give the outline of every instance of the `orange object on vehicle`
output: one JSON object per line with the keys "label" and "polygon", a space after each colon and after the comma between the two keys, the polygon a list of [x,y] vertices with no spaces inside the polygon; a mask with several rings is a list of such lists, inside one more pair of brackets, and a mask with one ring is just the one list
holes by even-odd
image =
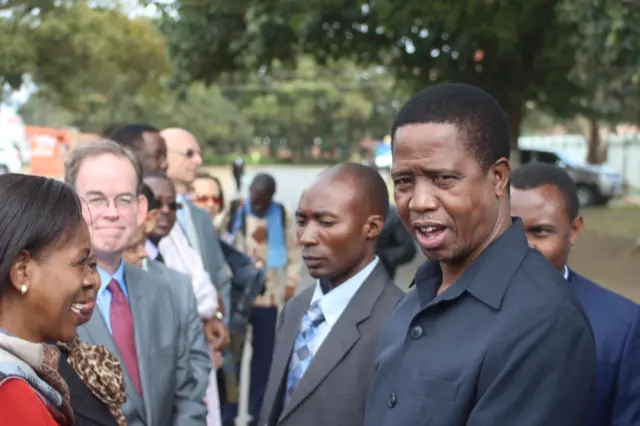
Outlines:
{"label": "orange object on vehicle", "polygon": [[70,131],[43,127],[27,126],[26,129],[27,137],[31,151],[31,174],[52,177],[62,177],[64,174],[64,162],[67,154],[71,148],[72,144],[72,139]]}

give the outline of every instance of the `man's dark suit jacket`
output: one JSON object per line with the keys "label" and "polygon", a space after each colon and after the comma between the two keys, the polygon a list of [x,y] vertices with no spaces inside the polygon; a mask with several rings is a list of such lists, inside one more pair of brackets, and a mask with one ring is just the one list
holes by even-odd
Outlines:
{"label": "man's dark suit jacket", "polygon": [[263,426],[359,426],[363,424],[365,398],[374,372],[375,350],[381,325],[404,293],[391,281],[382,264],[378,264],[355,294],[323,342],[283,411],[282,405],[291,354],[303,316],[307,311],[316,286],[306,289],[289,302],[284,308],[279,321],[273,360],[259,424]]}
{"label": "man's dark suit jacket", "polygon": [[640,306],[629,300],[604,288],[570,270],[568,278],[589,319],[595,335],[597,354],[597,381],[585,426],[630,426],[640,425]]}
{"label": "man's dark suit jacket", "polygon": [[596,374],[596,350],[592,331],[583,308],[566,280],[540,253],[529,247],[522,222],[517,218],[509,229],[484,250],[455,283],[438,295],[443,276],[439,263],[428,261],[416,273],[415,288],[398,303],[381,330],[375,373],[366,402],[365,426],[583,426],[589,406]]}
{"label": "man's dark suit jacket", "polygon": [[62,350],[59,365],[59,371],[62,377],[69,386],[71,404],[76,418],[75,426],[117,426],[116,420],[111,414],[109,408],[96,397],[67,362],[67,356]]}
{"label": "man's dark suit jacket", "polygon": [[383,228],[376,242],[376,253],[386,268],[392,280],[395,276],[396,270],[401,265],[411,262],[417,252],[416,244],[412,237],[404,227],[398,214],[395,206],[391,205]]}

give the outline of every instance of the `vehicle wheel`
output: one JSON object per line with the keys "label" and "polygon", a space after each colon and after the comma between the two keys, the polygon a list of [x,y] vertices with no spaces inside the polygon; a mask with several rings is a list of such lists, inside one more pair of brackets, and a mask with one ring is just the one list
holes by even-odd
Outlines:
{"label": "vehicle wheel", "polygon": [[4,174],[9,173],[9,170],[7,166],[5,165],[0,165],[0,174]]}
{"label": "vehicle wheel", "polygon": [[585,185],[578,185],[577,189],[577,193],[578,199],[580,206],[589,206],[595,204],[599,194],[597,193],[595,189],[589,186]]}

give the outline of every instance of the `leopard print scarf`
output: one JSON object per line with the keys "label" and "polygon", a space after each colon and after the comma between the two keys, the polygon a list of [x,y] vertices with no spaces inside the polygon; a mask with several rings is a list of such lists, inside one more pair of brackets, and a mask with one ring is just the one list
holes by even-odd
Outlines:
{"label": "leopard print scarf", "polygon": [[102,345],[90,345],[83,342],[76,336],[71,343],[58,342],[58,346],[68,354],[68,363],[97,398],[107,406],[117,422],[118,426],[127,426],[126,420],[121,410],[121,406],[125,403],[127,397],[125,389],[122,367],[118,359]]}

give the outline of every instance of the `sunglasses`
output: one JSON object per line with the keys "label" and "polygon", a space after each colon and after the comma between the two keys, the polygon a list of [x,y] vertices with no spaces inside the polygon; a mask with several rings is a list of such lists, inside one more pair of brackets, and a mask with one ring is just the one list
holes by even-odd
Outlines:
{"label": "sunglasses", "polygon": [[157,210],[158,209],[159,210],[166,206],[172,211],[176,211],[182,208],[182,204],[175,201],[167,201],[156,199]]}
{"label": "sunglasses", "polygon": [[217,196],[209,195],[198,195],[200,196],[195,196],[195,201],[201,203],[208,203],[210,202],[216,204],[221,204],[221,197]]}
{"label": "sunglasses", "polygon": [[189,149],[185,151],[171,151],[173,152],[181,155],[187,158],[188,159],[190,159],[196,156],[196,155],[201,156],[201,152],[197,150],[191,149]]}

